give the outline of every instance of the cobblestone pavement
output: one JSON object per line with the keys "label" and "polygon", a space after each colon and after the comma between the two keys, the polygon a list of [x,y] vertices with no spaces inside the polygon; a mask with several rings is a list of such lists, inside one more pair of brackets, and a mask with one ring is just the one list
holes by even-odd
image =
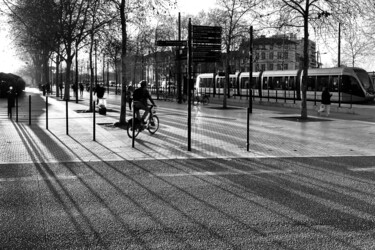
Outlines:
{"label": "cobblestone pavement", "polygon": [[[264,109],[258,106],[254,108],[250,118],[250,150],[247,151],[247,137],[246,108],[232,107],[223,111],[220,104],[211,104],[207,106],[192,106],[192,130],[191,151],[188,151],[187,130],[187,105],[171,102],[157,101],[160,127],[155,136],[143,131],[137,138],[134,149],[125,129],[114,127],[113,123],[119,120],[119,109],[117,105],[107,104],[108,110],[106,116],[97,114],[95,130],[95,142],[93,138],[93,113],[83,112],[88,109],[85,101],[69,101],[68,106],[68,127],[66,119],[66,102],[50,97],[48,101],[48,130],[46,126],[46,111],[45,98],[37,91],[31,89],[19,100],[18,123],[15,117],[15,109],[13,120],[7,118],[7,106],[6,99],[0,99],[0,162],[5,163],[106,161],[153,159],[223,158],[281,157],[375,156],[375,122],[362,120],[360,115],[343,114],[332,113],[330,117],[319,117],[314,113],[310,114],[308,122],[298,120],[299,111],[294,109]],[[29,125],[29,94],[31,98],[31,125]],[[373,108],[365,116],[372,116]]]}

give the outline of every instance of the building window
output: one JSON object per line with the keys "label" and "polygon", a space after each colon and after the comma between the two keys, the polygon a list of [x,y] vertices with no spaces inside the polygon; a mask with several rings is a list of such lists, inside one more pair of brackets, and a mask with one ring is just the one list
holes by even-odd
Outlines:
{"label": "building window", "polygon": [[261,64],[261,70],[264,71],[266,70],[266,65],[265,64]]}
{"label": "building window", "polygon": [[288,59],[288,52],[284,52],[284,59]]}
{"label": "building window", "polygon": [[271,62],[268,66],[269,71],[270,70],[273,70],[273,64]]}
{"label": "building window", "polygon": [[274,58],[273,59],[274,55],[272,51],[269,53],[269,59],[271,60],[275,59]]}
{"label": "building window", "polygon": [[279,59],[283,59],[283,53],[282,52],[278,52],[277,55],[278,60]]}
{"label": "building window", "polygon": [[261,52],[261,59],[264,60],[266,59],[266,55],[265,52]]}

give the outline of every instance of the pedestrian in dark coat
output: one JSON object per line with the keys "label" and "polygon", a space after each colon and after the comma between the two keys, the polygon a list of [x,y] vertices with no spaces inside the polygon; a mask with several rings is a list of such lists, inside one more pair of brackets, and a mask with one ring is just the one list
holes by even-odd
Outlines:
{"label": "pedestrian in dark coat", "polygon": [[320,109],[318,111],[319,115],[322,112],[326,111],[326,116],[329,116],[330,112],[330,110],[331,100],[330,100],[332,95],[329,91],[327,87],[324,87],[322,94],[321,101]]}

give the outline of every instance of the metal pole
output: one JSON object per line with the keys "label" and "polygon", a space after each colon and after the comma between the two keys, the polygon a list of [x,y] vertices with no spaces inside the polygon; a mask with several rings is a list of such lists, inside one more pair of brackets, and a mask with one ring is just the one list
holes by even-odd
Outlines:
{"label": "metal pole", "polygon": [[135,146],[135,109],[133,104],[133,112],[132,127],[132,148],[136,147]]}
{"label": "metal pole", "polygon": [[341,65],[341,60],[340,62],[341,58],[341,23],[339,23],[339,27],[338,42],[338,67],[342,66]]}
{"label": "metal pole", "polygon": [[68,125],[69,127],[68,118],[68,100],[66,100],[66,135],[70,134],[68,132],[69,130]]}
{"label": "metal pole", "polygon": [[18,122],[18,96],[16,93],[16,122]]}
{"label": "metal pole", "polygon": [[252,75],[253,77],[253,71],[252,66],[253,68],[253,62],[252,64],[253,58],[252,53],[253,53],[252,49],[253,37],[253,26],[250,26],[250,39],[249,50],[250,54],[249,63],[249,85],[248,87],[250,95],[249,100],[249,106],[247,110],[247,151],[251,150],[250,149],[250,113],[252,113],[252,89],[251,89],[253,82]]}
{"label": "metal pole", "polygon": [[188,48],[187,64],[188,68],[187,80],[187,84],[188,104],[188,151],[191,151],[191,92],[190,85],[191,75],[192,55],[192,51],[191,44],[192,46],[191,35],[191,28],[192,30],[191,23],[191,18],[189,18],[188,31]]}
{"label": "metal pole", "polygon": [[31,95],[29,95],[29,125],[31,125]]}
{"label": "metal pole", "polygon": [[91,105],[92,105],[93,115],[93,141],[96,141],[96,114],[95,105],[95,101],[93,101]]}
{"label": "metal pole", "polygon": [[46,97],[46,128],[48,131],[48,94]]}

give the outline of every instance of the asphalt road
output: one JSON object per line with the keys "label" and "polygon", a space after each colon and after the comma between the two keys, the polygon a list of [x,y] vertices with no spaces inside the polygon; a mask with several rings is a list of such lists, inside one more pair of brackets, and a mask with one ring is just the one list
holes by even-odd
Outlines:
{"label": "asphalt road", "polygon": [[329,157],[325,158],[282,158],[171,160],[45,163],[0,165],[0,210],[0,245],[2,249],[375,249],[375,209],[374,205],[375,177],[374,157]]}

